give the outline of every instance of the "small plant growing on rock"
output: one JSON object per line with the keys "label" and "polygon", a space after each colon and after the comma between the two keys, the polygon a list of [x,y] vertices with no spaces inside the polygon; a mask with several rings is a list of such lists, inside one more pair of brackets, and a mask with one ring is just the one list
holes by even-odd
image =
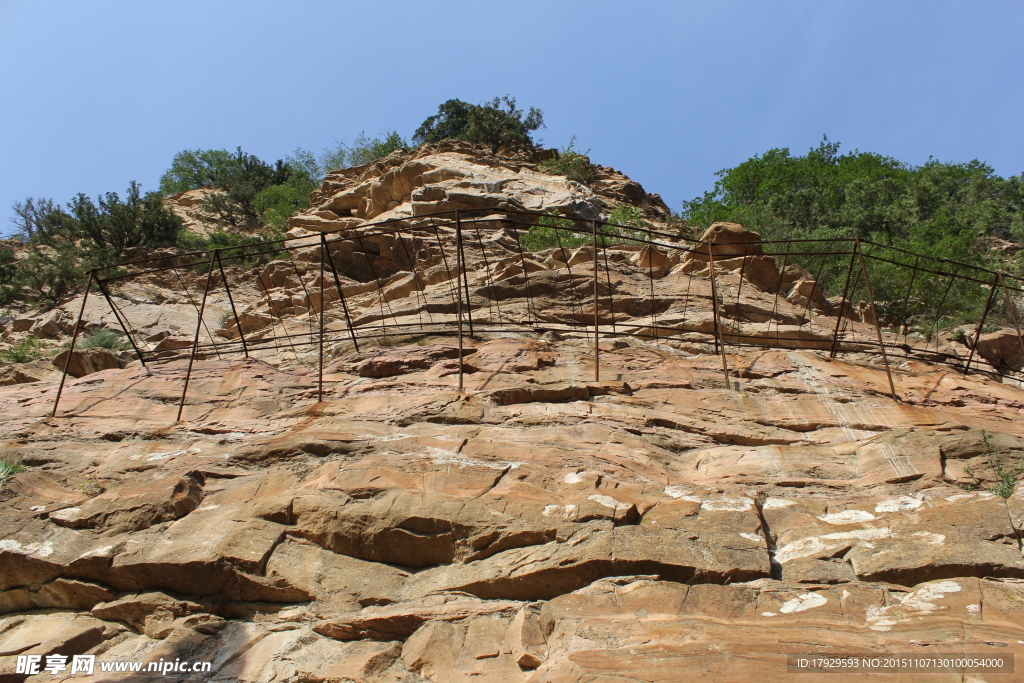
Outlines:
{"label": "small plant growing on rock", "polygon": [[[1012,495],[1015,489],[1017,481],[1024,473],[1024,464],[1019,464],[1012,466],[1007,466],[1002,456],[991,442],[986,430],[982,430],[981,435],[984,446],[983,454],[996,477],[997,483],[987,488],[990,492],[1006,499]],[[965,473],[975,481],[961,486],[964,490],[971,491],[975,490],[980,486],[982,479],[976,476],[972,467],[966,466]]]}
{"label": "small plant growing on rock", "polygon": [[128,343],[115,331],[103,328],[97,328],[84,337],[81,343],[81,349],[100,348],[111,350],[121,350],[128,347]]}
{"label": "small plant growing on rock", "polygon": [[597,172],[596,166],[590,162],[588,155],[589,151],[581,153],[574,150],[576,136],[572,136],[568,145],[559,151],[557,155],[538,164],[538,170],[553,175],[564,175],[570,180],[586,185],[596,180]]}
{"label": "small plant growing on rock", "polygon": [[27,336],[24,340],[0,351],[0,361],[8,363],[25,363],[33,361],[42,356],[42,346],[36,338]]}
{"label": "small plant growing on rock", "polygon": [[0,485],[10,476],[26,471],[25,467],[16,463],[11,463],[6,460],[0,460]]}
{"label": "small plant growing on rock", "polygon": [[989,463],[993,470],[997,479],[997,483],[989,488],[989,491],[1006,499],[1010,497],[1013,493],[1018,479],[1024,472],[1024,465],[1018,465],[1006,468],[1002,458],[998,455],[990,459]]}
{"label": "small plant growing on rock", "polygon": [[540,218],[538,224],[531,226],[526,233],[519,235],[520,244],[524,250],[534,252],[549,248],[558,248],[565,247],[572,248],[591,243],[591,238],[582,232],[569,232],[569,230],[579,229],[579,225],[571,219],[558,217],[557,211],[552,209],[549,214]]}
{"label": "small plant growing on rock", "polygon": [[631,226],[625,227],[602,226],[604,232],[610,234],[614,232],[619,236],[634,239],[647,239],[645,231],[647,224],[642,211],[637,207],[623,204],[615,208],[609,216],[608,222],[620,226]]}
{"label": "small plant growing on rock", "polygon": [[975,480],[972,482],[959,485],[964,491],[973,491],[977,489],[980,480],[976,476],[972,467],[968,465],[964,469],[966,475]]}

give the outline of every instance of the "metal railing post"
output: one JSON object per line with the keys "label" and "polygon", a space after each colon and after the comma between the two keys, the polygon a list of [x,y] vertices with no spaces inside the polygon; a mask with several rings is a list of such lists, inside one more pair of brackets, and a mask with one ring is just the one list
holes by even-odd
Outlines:
{"label": "metal railing post", "polygon": [[456,230],[457,252],[456,276],[457,312],[458,340],[458,389],[460,393],[464,390],[463,366],[463,335],[462,312],[462,289],[460,280],[462,279],[463,261],[461,223],[460,211],[456,209]]}
{"label": "metal railing post", "polygon": [[[211,258],[209,271],[199,312],[193,344],[189,359],[184,386],[176,419],[176,422],[180,422],[184,406],[191,373],[198,347],[198,340],[203,321],[205,306],[213,274],[213,258]],[[219,250],[214,249],[214,259],[218,256]]]}
{"label": "metal railing post", "polygon": [[[839,339],[839,334],[842,321],[848,302],[847,298],[857,251],[854,248],[851,252],[850,262],[841,300],[829,356],[831,358],[835,358]],[[859,241],[854,244],[859,247]]]}
{"label": "metal railing post", "polygon": [[719,352],[721,357],[723,375],[727,389],[732,389],[726,357],[724,335],[722,331],[721,318],[721,314],[719,310],[713,250],[713,243],[708,243],[709,259],[709,265],[711,284],[713,307],[713,311],[716,345],[716,352]]}
{"label": "metal railing post", "polygon": [[94,269],[89,271],[79,315],[74,329],[70,347],[65,362],[61,378],[51,414],[51,417],[55,417],[57,412],[59,402],[66,379],[71,359],[80,330],[85,307],[88,296],[94,276]]}
{"label": "metal railing post", "polygon": [[993,300],[997,285],[999,273],[996,273],[990,286],[990,291],[982,317],[977,327],[967,362],[965,366],[965,372],[969,373],[970,369],[970,365],[975,355],[976,349]]}
{"label": "metal railing post", "polygon": [[217,260],[222,279],[224,283],[230,306],[239,332],[245,358],[249,357],[247,345],[244,334],[233,300],[230,288],[222,262],[221,256],[217,253]]}
{"label": "metal railing post", "polygon": [[597,238],[598,230],[598,221],[592,221],[593,235],[593,244],[594,260],[593,277],[594,307],[593,311],[594,319],[594,378],[595,382],[600,382],[599,340],[599,317],[598,284],[598,242]]}
{"label": "metal railing post", "polygon": [[897,401],[900,400],[896,392],[886,351],[885,352],[884,340],[882,336],[878,314],[874,303],[873,296],[865,261],[860,244],[860,239],[856,238],[856,248],[859,258],[864,279],[871,312],[874,319],[876,332],[890,388],[892,398]]}

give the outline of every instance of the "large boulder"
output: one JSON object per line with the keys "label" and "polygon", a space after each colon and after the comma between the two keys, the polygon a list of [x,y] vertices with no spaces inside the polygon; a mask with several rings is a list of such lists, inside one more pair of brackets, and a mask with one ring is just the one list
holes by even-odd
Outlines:
{"label": "large boulder", "polygon": [[[78,378],[103,370],[112,369],[119,369],[125,367],[126,363],[119,355],[103,348],[92,348],[72,352],[70,362],[67,366],[67,373],[72,376]],[[56,368],[63,371],[67,362],[69,351],[65,350],[57,355],[52,362]]]}
{"label": "large boulder", "polygon": [[723,222],[715,222],[700,236],[700,243],[688,256],[692,259],[709,261],[709,252],[713,254],[716,260],[724,260],[732,257],[763,254],[760,234],[747,230],[739,223]]}
{"label": "large boulder", "polygon": [[1021,340],[1015,329],[1003,329],[980,336],[977,345],[977,354],[999,371],[1019,371],[1024,365],[1024,357],[1021,350]]}

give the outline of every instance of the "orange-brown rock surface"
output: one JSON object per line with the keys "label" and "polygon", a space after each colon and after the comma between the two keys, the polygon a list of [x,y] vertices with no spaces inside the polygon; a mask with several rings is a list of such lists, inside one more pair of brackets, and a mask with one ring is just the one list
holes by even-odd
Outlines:
{"label": "orange-brown rock surface", "polygon": [[[584,271],[596,256],[588,245],[520,253],[516,236],[499,226],[485,229],[467,258],[465,296],[480,320],[545,322],[547,330],[512,325],[467,336],[461,362],[453,336],[364,337],[357,352],[342,333],[330,337],[319,401],[315,346],[266,345],[260,353],[204,352],[194,363],[181,421],[176,422],[196,320],[196,288],[216,277],[187,269],[154,273],[110,289],[152,362],[145,368],[121,351],[75,350],[57,417],[50,417],[60,375],[42,360],[10,367],[0,381],[0,456],[27,469],[0,482],[0,682],[26,679],[14,671],[17,655],[93,655],[106,662],[209,661],[204,680],[262,683],[395,682],[649,683],[671,681],[805,680],[786,668],[786,654],[1024,655],[1024,493],[1013,486],[1024,465],[1024,392],[1015,380],[937,363],[939,344],[952,355],[969,350],[943,331],[932,345],[885,329],[889,345],[907,347],[892,367],[895,401],[884,366],[868,343],[876,331],[870,310],[827,297],[809,270],[763,253],[758,237],[734,224],[715,224],[702,251],[613,243],[596,290]],[[659,200],[605,168],[595,192],[511,159],[487,165],[454,145],[396,154],[372,167],[334,172],[290,233],[299,246],[317,229],[352,230],[369,219],[408,218],[462,206],[553,208],[598,216],[615,196],[655,212]],[[355,328],[428,321],[455,330],[457,312],[445,297],[458,281],[442,249],[414,228],[403,238],[375,233],[332,254]],[[255,267],[215,273],[237,284],[232,301],[221,287],[207,298],[204,338],[218,343],[312,333],[311,313],[324,301],[328,324],[340,323],[339,300],[318,284],[316,246]],[[2,322],[4,340],[68,338],[81,298],[45,316]],[[839,674],[834,680],[1011,681],[1018,673]],[[977,354],[992,370],[1020,367],[1013,336],[1005,330],[981,337]],[[193,675],[63,673],[29,680],[197,680]],[[85,307],[84,328],[116,327],[105,300],[93,296]],[[838,359],[828,357],[839,313],[846,322]],[[713,341],[716,327],[726,342],[727,385]],[[721,310],[716,317],[709,286],[713,258]],[[595,356],[592,310],[600,325]]]}
{"label": "orange-brown rock surface", "polygon": [[[173,656],[213,661],[213,680],[292,681],[584,681],[749,680],[769,675],[787,678],[785,653],[889,652],[1021,654],[1024,637],[1024,569],[1020,541],[1024,494],[994,495],[995,467],[1012,468],[1024,453],[1023,392],[988,378],[915,362],[895,371],[901,404],[886,397],[883,369],[806,350],[731,354],[739,389],[724,389],[716,356],[687,354],[662,341],[601,341],[602,382],[595,382],[588,341],[500,337],[469,342],[465,393],[458,393],[450,343],[375,348],[340,358],[327,370],[325,401],[315,403],[315,373],[282,370],[258,361],[199,361],[183,423],[173,423],[185,365],[103,370],[67,383],[61,417],[48,418],[55,387],[52,380],[2,388],[4,456],[29,467],[0,487],[0,651],[6,668],[16,653],[72,651],[125,660]],[[1013,680],[988,673],[977,680]]]}

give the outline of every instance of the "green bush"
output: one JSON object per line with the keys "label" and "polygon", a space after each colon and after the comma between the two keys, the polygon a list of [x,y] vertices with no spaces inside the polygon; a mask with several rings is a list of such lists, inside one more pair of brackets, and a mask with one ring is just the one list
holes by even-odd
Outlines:
{"label": "green bush", "polygon": [[152,192],[142,196],[139,184],[132,180],[123,202],[117,193],[109,192],[98,198],[98,205],[83,194],[79,194],[70,204],[70,211],[77,224],[76,232],[91,241],[96,248],[109,254],[112,260],[129,248],[142,246],[151,247],[172,246],[183,225],[181,218],[163,206],[160,193]]}
{"label": "green bush", "polygon": [[[804,156],[791,156],[789,149],[773,149],[719,173],[714,189],[684,204],[684,218],[689,224],[705,228],[715,221],[735,221],[761,233],[766,240],[812,239],[850,240],[856,237],[881,245],[895,246],[933,259],[949,259],[971,265],[1006,269],[1005,265],[982,249],[978,239],[986,236],[1024,238],[1024,186],[1019,177],[999,178],[988,166],[976,160],[960,164],[931,161],[916,167],[882,155],[858,152],[839,154],[839,144],[824,140]],[[950,284],[950,276],[913,271],[918,259],[881,246],[863,245],[875,303],[884,324],[930,336],[940,322],[947,327],[980,320],[988,294],[987,288],[961,279]],[[828,263],[828,257],[800,256],[800,264],[813,273],[824,272],[818,281],[828,297],[842,293],[845,270]],[[920,266],[931,271],[954,271],[985,280],[991,276],[969,269],[922,258]],[[854,299],[866,297],[860,277],[853,279]]]}
{"label": "green bush", "polygon": [[16,263],[8,259],[5,266],[14,273],[0,274],[0,297],[8,301],[23,297],[35,302],[55,305],[80,287],[88,269],[114,263],[126,249],[140,246],[157,247],[173,245],[182,229],[182,219],[163,207],[158,192],[142,195],[139,185],[132,181],[123,200],[117,193],[107,193],[99,197],[96,202],[82,194],[74,198],[66,209],[48,199],[28,199],[13,206],[18,236],[28,248],[28,255]]}
{"label": "green bush", "polygon": [[[275,252],[262,254],[257,252],[267,251],[267,245],[282,240],[283,232],[269,228],[257,234],[231,233],[219,230],[206,237],[190,231],[184,231],[179,238],[177,245],[180,249],[197,252],[211,252],[215,249],[226,250],[222,257],[225,267],[255,268],[266,264],[275,258]],[[210,269],[204,260],[191,267],[193,271],[200,274],[204,274]]]}
{"label": "green bush", "polygon": [[448,100],[438,107],[438,113],[425,119],[414,134],[413,141],[419,143],[432,143],[447,139],[456,139],[489,145],[493,153],[502,148],[510,149],[535,146],[530,133],[544,126],[542,110],[531,107],[527,113],[515,108],[516,100],[507,95],[480,105],[473,105],[457,99]]}
{"label": "green bush", "polygon": [[969,260],[977,237],[984,235],[1024,239],[1024,185],[1019,177],[1004,179],[994,175],[992,168],[976,160],[958,165],[930,160],[919,168],[882,155],[856,151],[840,155],[839,144],[826,139],[804,156],[792,156],[789,149],[773,149],[747,160],[734,168],[721,170],[713,190],[684,204],[683,218],[690,224],[705,228],[715,221],[736,221],[770,239],[833,238],[859,237],[938,257]]}
{"label": "green bush", "polygon": [[161,178],[161,190],[167,194],[205,187],[216,190],[203,201],[201,208],[209,220],[224,226],[243,226],[254,228],[260,224],[279,228],[286,224],[288,218],[309,205],[309,194],[323,179],[323,168],[312,153],[299,148],[290,156],[273,164],[269,164],[237,147],[235,154],[222,150],[184,150],[174,156],[171,167]]}
{"label": "green bush", "polygon": [[572,136],[568,145],[557,152],[555,157],[538,163],[538,169],[546,173],[554,175],[565,175],[568,179],[588,185],[595,180],[597,173],[596,166],[591,163],[588,156],[590,151],[581,153],[574,151],[576,137]]}
{"label": "green bush", "polygon": [[208,195],[200,206],[209,219],[222,225],[238,227],[243,226],[251,228],[258,227],[260,214],[255,205],[256,198],[267,188],[287,182],[296,172],[281,159],[272,166],[254,155],[246,153],[239,147],[228,162],[219,169],[212,186],[217,191]]}
{"label": "green bush", "polygon": [[582,232],[577,232],[580,226],[577,222],[571,219],[558,217],[558,212],[552,209],[549,214],[540,218],[537,224],[533,225],[524,233],[519,232],[519,243],[523,250],[531,252],[536,252],[544,249],[561,247],[572,248],[592,243],[592,236]]}
{"label": "green bush", "polygon": [[284,231],[287,227],[288,219],[300,211],[309,207],[310,193],[315,189],[313,183],[304,176],[295,175],[283,184],[273,185],[262,190],[253,200],[253,206],[258,215],[262,224],[278,231]]}
{"label": "green bush", "polygon": [[160,177],[160,191],[164,194],[168,195],[214,185],[232,160],[232,154],[225,149],[215,150],[183,150],[174,155],[170,168]]}
{"label": "green bush", "polygon": [[79,345],[81,349],[102,348],[110,350],[122,350],[129,347],[129,343],[119,334],[113,330],[102,328],[96,328],[82,339]]}
{"label": "green bush", "polygon": [[37,303],[55,306],[82,287],[88,270],[100,263],[95,252],[81,249],[76,243],[70,240],[60,240],[51,247],[44,245],[32,245],[28,256],[19,262],[16,279],[20,296]]}
{"label": "green bush", "polygon": [[305,149],[298,148],[285,160],[295,173],[306,177],[312,186],[311,191],[320,184],[327,173],[339,169],[367,164],[387,156],[396,150],[408,148],[410,144],[402,138],[397,131],[390,131],[382,137],[370,139],[363,130],[350,147],[341,141],[334,149],[325,148],[319,156]]}
{"label": "green bush", "polygon": [[347,151],[346,166],[357,166],[364,165],[385,157],[397,150],[407,148],[409,144],[395,131],[391,131],[383,139],[379,138],[369,139],[364,130]]}
{"label": "green bush", "polygon": [[606,225],[602,226],[604,233],[613,237],[628,237],[634,239],[649,239],[646,231],[647,223],[641,210],[637,207],[623,204],[615,208],[609,216],[608,222],[617,226],[628,226],[626,227],[615,227]]}
{"label": "green bush", "polygon": [[36,338],[32,337],[27,337],[23,340],[5,349],[0,350],[0,361],[8,363],[25,363],[33,361],[42,356],[42,346]]}
{"label": "green bush", "polygon": [[17,260],[14,250],[6,247],[0,247],[0,305],[9,305],[21,297],[21,285],[18,280]]}

